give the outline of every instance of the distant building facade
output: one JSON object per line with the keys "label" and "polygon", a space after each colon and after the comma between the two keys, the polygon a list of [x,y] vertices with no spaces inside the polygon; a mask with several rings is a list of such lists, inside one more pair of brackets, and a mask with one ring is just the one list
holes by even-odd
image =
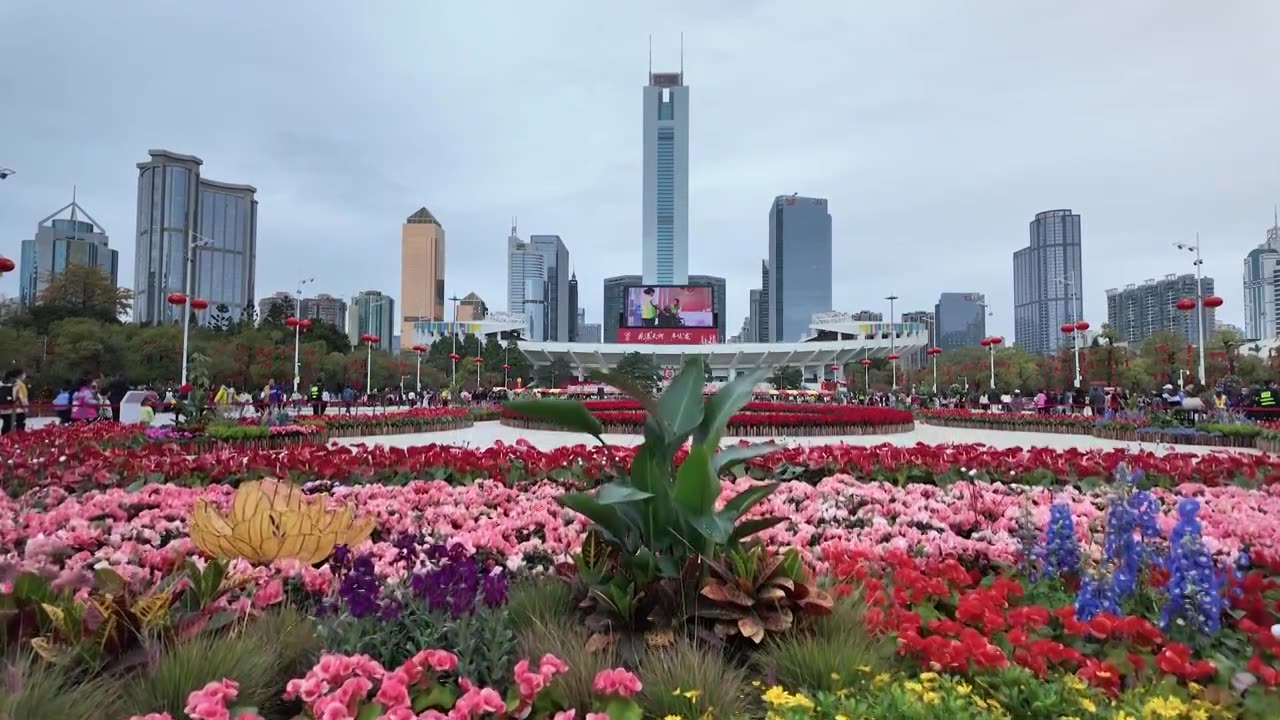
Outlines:
{"label": "distant building facade", "polygon": [[625,311],[626,287],[642,284],[644,278],[640,275],[621,275],[606,278],[603,282],[603,342],[610,343],[616,342],[621,318]]}
{"label": "distant building facade", "polygon": [[531,235],[528,243],[545,257],[545,317],[546,335],[545,340],[566,342],[570,340],[569,334],[570,324],[570,267],[569,252],[559,235]]}
{"label": "distant building facade", "polygon": [[411,333],[412,326],[418,322],[443,321],[445,312],[446,234],[441,224],[427,208],[421,207],[407,218],[402,226],[401,249],[401,333]]}
{"label": "distant building facade", "polygon": [[945,352],[967,347],[979,347],[982,339],[987,336],[985,296],[980,293],[965,293],[947,292],[941,294],[935,308],[934,314],[935,324],[934,343]]}
{"label": "distant building facade", "polygon": [[[73,264],[98,268],[114,285],[118,285],[119,265],[118,251],[109,248],[109,238],[105,230],[74,200],[38,222],[34,238],[21,241],[19,273],[20,288],[19,297],[21,304],[29,306],[37,302],[48,280],[60,274]],[[69,218],[57,218],[66,211],[70,212]]]}
{"label": "distant building facade", "polygon": [[1043,354],[1057,352],[1065,340],[1059,328],[1062,324],[1083,320],[1083,286],[1081,239],[1081,217],[1068,209],[1046,211],[1037,214],[1029,226],[1030,245],[1015,252],[1013,258],[1015,307],[1014,312],[1015,344],[1030,352]]}
{"label": "distant building facade", "polygon": [[397,317],[394,298],[374,290],[366,290],[353,297],[349,304],[347,324],[348,339],[353,346],[358,346],[360,337],[365,334],[371,334],[379,337],[378,349],[392,351],[397,334],[395,326]]}
{"label": "distant building facade", "polygon": [[851,314],[851,319],[855,321],[864,322],[883,322],[884,320],[883,313],[869,310],[862,310]]}
{"label": "distant building facade", "polygon": [[653,285],[685,285],[688,281],[688,188],[689,166],[689,92],[681,73],[650,73],[648,85],[643,88],[643,124],[642,259],[643,283]]}
{"label": "distant building facade", "polygon": [[770,317],[770,305],[771,301],[770,290],[770,275],[769,260],[761,260],[761,272],[760,305],[755,336],[757,342],[769,342],[771,338]]}
{"label": "distant building facade", "polygon": [[[254,186],[217,182],[201,176],[202,159],[164,150],[149,150],[150,160],[136,164],[139,171],[133,305],[134,319],[139,323],[164,324],[179,321],[183,312],[165,300],[170,293],[179,292],[207,300],[211,307],[226,305],[232,317],[239,317],[255,299],[256,243],[258,204]],[[198,313],[199,322],[206,323],[212,313]],[[186,282],[189,268],[193,272],[189,289]]]}
{"label": "distant building facade", "polygon": [[[1197,297],[1197,283],[1195,275],[1190,273],[1179,275],[1170,274],[1159,280],[1150,279],[1139,285],[1130,285],[1122,289],[1107,289],[1107,322],[1123,343],[1139,343],[1158,331],[1172,331],[1187,339],[1190,343],[1199,344],[1199,327],[1197,310],[1181,311],[1174,306],[1180,299]],[[1213,308],[1205,308],[1205,331],[1208,336],[1215,330],[1216,314]],[[1214,279],[1205,276],[1201,282],[1204,296],[1214,295]]]}
{"label": "distant building facade", "polygon": [[484,320],[488,313],[488,309],[486,304],[483,299],[475,293],[471,291],[458,302],[456,312],[456,320],[462,322],[472,322]]}
{"label": "distant building facade", "polygon": [[769,211],[769,310],[770,342],[796,342],[807,335],[813,314],[832,311],[832,221],[826,199],[792,196],[776,196]]}
{"label": "distant building facade", "polygon": [[271,295],[260,299],[257,304],[258,310],[258,322],[262,323],[266,318],[276,304],[280,305],[284,316],[294,315],[297,311],[295,306],[296,302],[293,294],[283,291],[277,291]]}
{"label": "distant building facade", "polygon": [[330,324],[345,332],[348,312],[346,300],[321,293],[313,297],[305,297],[301,300],[298,317],[306,319],[319,320]]}
{"label": "distant building facade", "polygon": [[1266,242],[1249,252],[1244,259],[1243,289],[1244,293],[1244,337],[1248,339],[1271,340],[1280,336],[1280,298],[1275,290],[1280,279],[1280,213],[1273,220],[1273,226],[1266,231]]}

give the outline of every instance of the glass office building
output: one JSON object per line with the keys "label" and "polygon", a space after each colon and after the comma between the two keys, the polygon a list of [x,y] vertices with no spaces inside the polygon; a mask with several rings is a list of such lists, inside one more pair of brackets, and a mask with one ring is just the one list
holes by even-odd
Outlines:
{"label": "glass office building", "polygon": [[685,285],[688,281],[688,172],[689,124],[688,87],[684,85],[682,73],[650,73],[650,81],[643,91],[643,211],[642,228],[643,283],[658,285]]}
{"label": "glass office building", "polygon": [[1030,245],[1014,253],[1014,311],[1015,343],[1027,351],[1041,354],[1057,352],[1063,343],[1063,334],[1059,331],[1060,325],[1083,319],[1083,284],[1081,254],[1081,217],[1068,208],[1038,213],[1029,225]]}
{"label": "glass office building", "polygon": [[832,310],[832,226],[827,199],[793,196],[776,197],[769,212],[769,268],[768,315],[769,340],[775,342],[797,342],[809,334],[813,315]]}

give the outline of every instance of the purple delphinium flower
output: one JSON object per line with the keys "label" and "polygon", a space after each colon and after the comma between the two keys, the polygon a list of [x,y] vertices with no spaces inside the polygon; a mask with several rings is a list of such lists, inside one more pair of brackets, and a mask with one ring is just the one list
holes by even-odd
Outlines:
{"label": "purple delphinium flower", "polygon": [[361,555],[354,560],[350,570],[343,578],[339,587],[338,594],[346,604],[348,612],[355,618],[369,617],[377,612],[380,607],[381,582],[376,573],[371,555]]}
{"label": "purple delphinium flower", "polygon": [[412,574],[408,584],[412,594],[425,602],[432,611],[446,612],[455,617],[460,617],[474,612],[478,601],[482,601],[487,607],[498,607],[506,602],[506,577],[485,572],[474,556],[468,556],[465,549],[457,545],[447,548],[436,544],[423,553],[427,559],[437,563],[435,567],[421,570]]}
{"label": "purple delphinium flower", "polygon": [[1069,507],[1065,502],[1056,501],[1051,506],[1043,553],[1043,559],[1046,575],[1061,576],[1079,572],[1080,560],[1078,542],[1075,535],[1074,524]]}
{"label": "purple delphinium flower", "polygon": [[1185,623],[1191,630],[1200,635],[1214,635],[1220,629],[1225,600],[1223,590],[1225,579],[1217,570],[1201,535],[1201,526],[1197,518],[1201,503],[1193,498],[1182,498],[1177,505],[1178,522],[1169,536],[1169,555],[1166,566],[1170,576],[1166,587],[1167,601],[1161,612],[1161,626],[1166,630],[1178,621]]}
{"label": "purple delphinium flower", "polygon": [[485,575],[481,585],[482,602],[488,607],[493,608],[500,607],[506,603],[508,587],[506,574],[500,570],[496,570]]}

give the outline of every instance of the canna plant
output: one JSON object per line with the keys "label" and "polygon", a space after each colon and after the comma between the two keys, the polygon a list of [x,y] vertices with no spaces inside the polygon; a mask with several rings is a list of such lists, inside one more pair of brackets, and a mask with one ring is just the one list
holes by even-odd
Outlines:
{"label": "canna plant", "polygon": [[[657,399],[622,378],[606,374],[602,378],[640,402],[645,410],[644,441],[635,452],[629,472],[619,469],[618,478],[589,492],[569,492],[558,497],[557,502],[591,520],[589,551],[578,557],[579,576],[589,589],[585,606],[596,621],[587,626],[604,638],[618,630],[646,630],[649,644],[659,643],[688,618],[703,574],[702,561],[718,558],[726,549],[784,520],[778,517],[745,518],[749,511],[776,490],[778,483],[764,483],[740,492],[717,511],[721,475],[751,458],[777,449],[771,445],[734,445],[721,450],[718,446],[729,418],[747,402],[763,371],[738,377],[703,402],[704,372],[700,358],[689,361]],[[590,434],[603,444],[601,423],[579,402],[564,400],[529,400],[508,403],[509,410]],[[677,468],[675,454],[689,442],[687,458]]]}

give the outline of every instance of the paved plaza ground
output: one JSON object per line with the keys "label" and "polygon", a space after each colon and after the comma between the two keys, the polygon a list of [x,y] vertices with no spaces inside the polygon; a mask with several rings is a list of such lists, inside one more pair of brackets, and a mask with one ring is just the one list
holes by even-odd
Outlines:
{"label": "paved plaza ground", "polygon": [[[1145,450],[1159,453],[1174,452],[1257,452],[1249,449],[1229,449],[1187,445],[1172,446],[1167,444],[1117,441],[1081,435],[996,431],[940,427],[918,423],[913,431],[899,434],[846,436],[747,438],[751,442],[775,441],[793,445],[818,445],[829,444],[874,445],[886,443],[897,445],[964,443],[980,443],[1000,448],[1013,447],[1084,448]],[[361,444],[407,447],[433,443],[487,447],[498,441],[511,444],[522,438],[540,449],[552,449],[563,446],[594,442],[589,436],[579,433],[515,429],[494,421],[477,423],[471,428],[454,431],[340,439],[333,442],[346,445]],[[641,436],[608,434],[604,438],[613,445],[634,445],[641,441]]]}

